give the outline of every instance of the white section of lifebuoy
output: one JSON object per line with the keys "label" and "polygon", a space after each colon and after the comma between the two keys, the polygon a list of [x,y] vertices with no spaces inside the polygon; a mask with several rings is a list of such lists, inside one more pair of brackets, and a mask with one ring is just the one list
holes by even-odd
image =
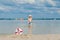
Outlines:
{"label": "white section of lifebuoy", "polygon": [[15,34],[18,34],[16,35],[21,34],[23,33],[23,30],[20,28],[16,28]]}

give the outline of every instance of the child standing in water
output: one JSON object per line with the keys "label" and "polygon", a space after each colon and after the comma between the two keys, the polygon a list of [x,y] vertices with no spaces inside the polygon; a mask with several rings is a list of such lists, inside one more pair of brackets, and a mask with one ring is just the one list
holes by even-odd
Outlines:
{"label": "child standing in water", "polygon": [[31,26],[32,22],[32,15],[29,15],[28,18],[28,33],[31,34],[32,32],[32,24]]}

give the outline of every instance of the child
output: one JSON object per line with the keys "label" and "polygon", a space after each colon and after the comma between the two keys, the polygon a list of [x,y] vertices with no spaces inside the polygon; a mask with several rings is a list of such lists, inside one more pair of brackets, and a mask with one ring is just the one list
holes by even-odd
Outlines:
{"label": "child", "polygon": [[32,15],[29,15],[28,18],[28,28],[29,30],[28,31],[30,35],[32,32],[32,24],[31,26],[32,22]]}

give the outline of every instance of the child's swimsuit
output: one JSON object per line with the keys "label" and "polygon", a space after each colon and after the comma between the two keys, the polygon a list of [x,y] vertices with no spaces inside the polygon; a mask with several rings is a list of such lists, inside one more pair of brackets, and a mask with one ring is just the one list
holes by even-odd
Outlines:
{"label": "child's swimsuit", "polygon": [[29,25],[32,25],[32,22],[29,22]]}

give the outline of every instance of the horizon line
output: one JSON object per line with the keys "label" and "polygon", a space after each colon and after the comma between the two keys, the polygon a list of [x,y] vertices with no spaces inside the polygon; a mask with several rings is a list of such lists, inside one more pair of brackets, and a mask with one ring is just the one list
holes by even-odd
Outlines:
{"label": "horizon line", "polygon": [[[60,20],[60,18],[34,18],[31,20]],[[0,18],[0,20],[21,20],[21,18],[4,18]],[[26,19],[22,18],[24,20],[28,20],[28,18],[24,18]]]}

